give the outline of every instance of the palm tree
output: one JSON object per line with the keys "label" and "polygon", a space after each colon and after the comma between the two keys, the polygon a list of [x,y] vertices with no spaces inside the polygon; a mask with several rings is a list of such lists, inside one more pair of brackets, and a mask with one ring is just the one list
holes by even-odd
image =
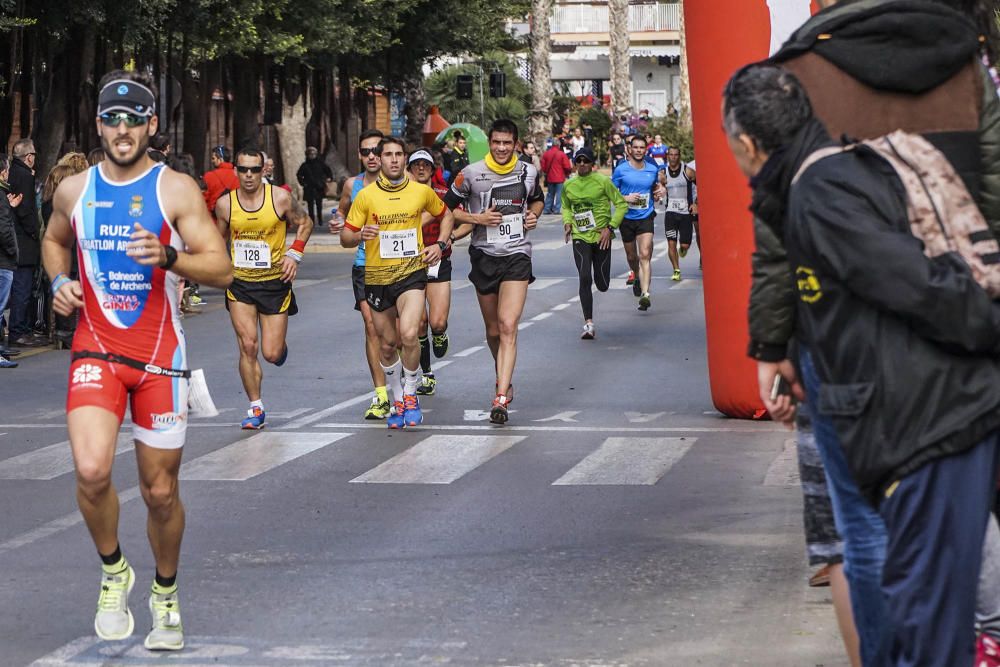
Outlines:
{"label": "palm tree", "polygon": [[630,85],[631,78],[629,58],[630,35],[628,28],[628,0],[608,0],[610,31],[610,66],[612,105],[615,116],[630,115],[632,106],[631,102]]}
{"label": "palm tree", "polygon": [[550,58],[551,54],[550,23],[553,7],[553,0],[532,0],[531,33],[531,86],[530,133],[537,146],[543,146],[552,129],[551,105],[552,93]]}
{"label": "palm tree", "polygon": [[690,129],[691,125],[690,100],[689,74],[687,58],[686,43],[686,35],[684,9],[684,0],[678,0],[679,20],[680,62],[680,98],[678,102],[679,119],[679,123],[682,127]]}

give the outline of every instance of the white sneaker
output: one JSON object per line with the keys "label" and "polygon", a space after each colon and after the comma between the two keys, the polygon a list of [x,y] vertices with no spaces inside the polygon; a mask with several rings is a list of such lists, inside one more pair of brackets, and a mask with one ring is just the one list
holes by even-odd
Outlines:
{"label": "white sneaker", "polygon": [[183,649],[184,645],[183,631],[177,589],[172,592],[164,594],[150,593],[149,606],[152,617],[152,627],[145,639],[144,645],[147,650],[163,650],[174,651]]}
{"label": "white sneaker", "polygon": [[595,328],[592,322],[588,322],[583,325],[583,329],[581,339],[590,340],[595,338]]}
{"label": "white sneaker", "polygon": [[128,606],[128,596],[134,587],[135,577],[133,569],[126,563],[125,569],[120,572],[112,574],[102,571],[101,589],[94,624],[95,631],[99,638],[108,641],[116,641],[128,638],[134,630],[134,618]]}

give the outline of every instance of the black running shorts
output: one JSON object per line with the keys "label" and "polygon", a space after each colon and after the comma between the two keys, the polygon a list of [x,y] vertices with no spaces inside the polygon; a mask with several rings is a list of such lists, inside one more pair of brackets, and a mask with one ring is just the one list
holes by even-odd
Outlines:
{"label": "black running shorts", "polygon": [[691,215],[666,212],[664,225],[666,238],[671,239],[676,239],[682,245],[690,245],[693,237],[693,223]]}
{"label": "black running shorts", "polygon": [[452,265],[451,258],[449,257],[441,260],[438,266],[437,276],[433,277],[429,274],[434,267],[428,267],[428,272],[427,283],[439,283],[450,282],[452,279]]}
{"label": "black running shorts", "polygon": [[364,275],[365,277],[365,266],[352,266],[352,283],[355,300],[355,310],[360,311],[360,303],[366,301],[365,286]]}
{"label": "black running shorts", "polygon": [[230,301],[254,305],[259,314],[267,315],[286,314],[290,316],[295,315],[298,311],[296,302],[291,283],[276,279],[258,282],[245,281],[235,277],[226,293],[226,306],[228,311]]}
{"label": "black running shorts", "polygon": [[365,288],[366,301],[371,309],[378,312],[382,312],[395,306],[400,295],[407,291],[414,290],[424,290],[427,282],[426,270],[422,269],[410,274],[397,282],[387,285],[373,285],[366,283]]}
{"label": "black running shorts", "polygon": [[655,213],[646,218],[636,220],[624,219],[619,228],[619,230],[623,243],[633,242],[638,235],[647,233],[652,234],[654,231],[654,225]]}
{"label": "black running shorts", "polygon": [[530,285],[535,279],[532,272],[531,258],[526,254],[520,252],[505,256],[492,256],[473,246],[470,250],[471,270],[468,277],[480,294],[491,294],[498,293],[500,284],[505,281],[527,281]]}

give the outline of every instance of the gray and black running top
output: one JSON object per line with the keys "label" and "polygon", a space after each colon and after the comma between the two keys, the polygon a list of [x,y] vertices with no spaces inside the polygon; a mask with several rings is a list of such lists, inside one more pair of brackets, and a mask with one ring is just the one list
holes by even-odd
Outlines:
{"label": "gray and black running top", "polygon": [[507,256],[519,253],[531,256],[531,245],[523,226],[523,219],[529,204],[545,199],[540,186],[537,170],[531,163],[519,160],[509,174],[499,174],[490,169],[484,160],[465,167],[453,182],[449,191],[444,198],[445,204],[452,210],[463,203],[469,213],[478,214],[494,206],[504,217],[503,223],[495,227],[474,224],[470,245],[491,256]]}

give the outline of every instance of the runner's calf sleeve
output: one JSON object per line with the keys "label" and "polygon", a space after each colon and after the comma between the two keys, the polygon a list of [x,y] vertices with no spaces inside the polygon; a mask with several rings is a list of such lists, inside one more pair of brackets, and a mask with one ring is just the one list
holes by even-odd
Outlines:
{"label": "runner's calf sleeve", "polygon": [[415,395],[419,377],[420,371],[419,369],[409,370],[402,366],[403,382],[403,395]]}
{"label": "runner's calf sleeve", "polygon": [[426,335],[418,338],[420,346],[420,367],[424,374],[431,372],[430,351],[430,346],[428,337]]}
{"label": "runner's calf sleeve", "polygon": [[397,360],[392,365],[388,367],[380,363],[386,378],[386,384],[387,388],[391,394],[390,398],[394,402],[402,402],[403,391],[402,382],[402,365],[401,361],[397,356]]}

